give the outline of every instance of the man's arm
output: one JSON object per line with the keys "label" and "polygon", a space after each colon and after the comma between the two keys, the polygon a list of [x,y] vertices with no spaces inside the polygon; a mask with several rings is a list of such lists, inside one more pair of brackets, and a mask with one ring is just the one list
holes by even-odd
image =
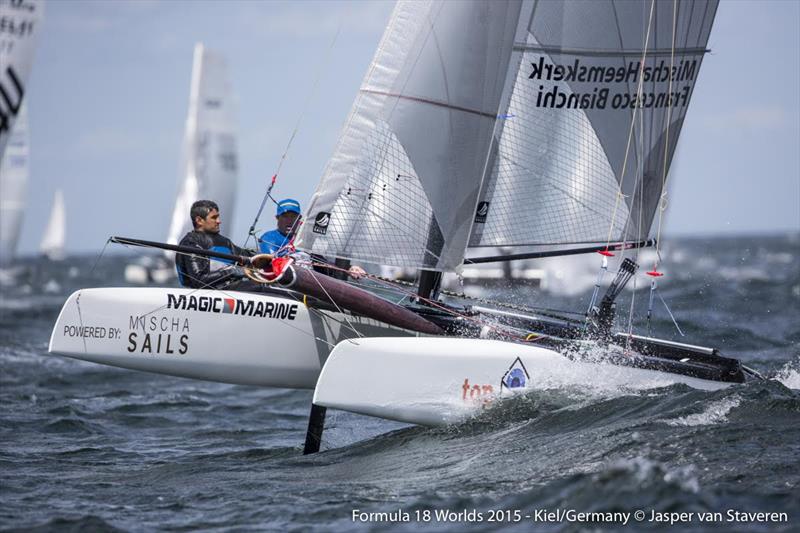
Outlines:
{"label": "man's arm", "polygon": [[[242,277],[240,272],[232,268],[224,268],[212,271],[210,261],[207,257],[199,255],[186,254],[182,263],[182,271],[188,282],[187,285],[197,288],[213,288],[224,282]],[[196,248],[200,251],[207,251],[208,247],[203,246],[203,243],[191,238],[185,238],[180,245]],[[232,249],[236,255],[245,255],[249,257],[252,254],[245,250],[237,247]]]}

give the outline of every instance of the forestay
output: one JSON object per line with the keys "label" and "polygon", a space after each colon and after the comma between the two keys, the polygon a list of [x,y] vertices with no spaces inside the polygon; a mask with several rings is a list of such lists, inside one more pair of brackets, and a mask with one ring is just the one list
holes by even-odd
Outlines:
{"label": "forestay", "polygon": [[224,221],[233,220],[238,166],[235,133],[235,122],[232,91],[229,80],[227,63],[221,55],[206,48],[199,42],[195,47],[194,53],[189,110],[185,133],[183,161],[178,193],[167,240],[170,244],[176,244],[191,227],[189,213],[192,203],[200,199],[214,200],[219,206]]}
{"label": "forestay", "polygon": [[33,61],[34,52],[40,30],[44,9],[44,2],[40,0],[11,1],[7,0],[0,2],[0,61],[0,159],[2,159],[14,125],[21,110],[27,82]]}
{"label": "forestay", "polygon": [[469,246],[557,245],[645,239],[648,235],[697,77],[717,7],[717,0],[672,0],[629,2],[571,0],[533,3],[525,39],[515,44],[517,71],[508,106],[498,127],[499,137],[491,153],[490,172],[484,181]]}
{"label": "forestay", "polygon": [[521,2],[401,2],[397,5],[364,80],[335,151],[308,208],[309,217],[295,245],[321,254],[383,264],[441,270],[454,269],[463,259],[511,57],[514,38],[519,21]]}

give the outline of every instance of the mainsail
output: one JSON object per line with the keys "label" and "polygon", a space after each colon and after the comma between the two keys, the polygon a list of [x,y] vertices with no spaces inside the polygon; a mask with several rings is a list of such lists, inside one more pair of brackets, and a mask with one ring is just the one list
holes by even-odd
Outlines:
{"label": "mainsail", "polygon": [[175,245],[191,227],[189,212],[193,202],[200,199],[214,200],[219,206],[224,222],[233,219],[238,167],[235,132],[233,97],[228,75],[227,63],[221,55],[206,48],[200,43],[195,45],[194,53],[189,110],[186,126],[181,178],[167,241]]}
{"label": "mainsail", "polygon": [[449,271],[460,264],[468,246],[558,245],[644,239],[647,235],[657,208],[716,11],[717,0],[645,0],[638,2],[568,0],[561,2],[399,2],[358,95],[335,152],[314,195],[297,245],[318,253],[383,264]]}
{"label": "mainsail", "polygon": [[640,241],[648,237],[708,40],[718,0],[668,0],[632,2],[575,1],[535,3],[524,40],[514,45],[521,58],[499,138],[492,152],[489,174],[484,183],[469,246],[554,245],[616,241]]}
{"label": "mainsail", "polygon": [[31,69],[36,42],[39,34],[44,8],[44,2],[40,0],[26,0],[22,1],[6,0],[0,2],[0,159],[2,159],[14,125],[21,111],[27,82]]}
{"label": "mainsail", "polygon": [[23,104],[19,112],[4,155],[0,160],[0,264],[7,264],[13,259],[19,239],[26,202],[27,185],[29,174],[29,140],[27,110],[27,105]]}
{"label": "mainsail", "polygon": [[326,255],[397,266],[444,270],[454,269],[462,260],[484,171],[519,19],[521,2],[409,1],[397,5],[364,80],[338,144],[309,207],[309,219],[304,225],[296,245]]}
{"label": "mainsail", "polygon": [[52,260],[62,260],[65,256],[66,226],[66,214],[64,200],[62,191],[58,189],[55,194],[54,200],[49,219],[40,244],[40,253]]}

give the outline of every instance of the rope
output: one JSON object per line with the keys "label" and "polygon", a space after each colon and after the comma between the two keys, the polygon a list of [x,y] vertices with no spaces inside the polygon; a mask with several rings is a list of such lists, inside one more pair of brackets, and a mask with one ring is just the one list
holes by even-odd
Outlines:
{"label": "rope", "polygon": [[335,34],[330,44],[322,61],[320,68],[316,69],[317,75],[313,83],[294,128],[292,132],[285,148],[279,160],[278,165],[260,205],[243,246],[246,247],[251,236],[258,241],[255,232],[256,226],[268,199],[272,200],[276,205],[277,202],[271,194],[289,151],[304,119],[322,77],[326,70],[325,65],[330,64],[329,58],[340,33],[344,17],[340,17],[339,23]]}
{"label": "rope", "polygon": [[[439,303],[438,301],[422,297],[413,292],[394,287],[396,291],[412,296],[432,307],[440,310],[453,316],[461,318],[465,320],[470,321],[487,328],[507,334],[512,332],[524,340],[530,335],[530,331],[505,325],[503,326],[492,325],[485,320],[469,315],[463,313],[459,313],[452,309]],[[328,269],[333,270],[344,272],[348,270],[325,263],[311,263],[315,266],[323,266]],[[385,284],[393,284],[393,282],[385,281],[380,277],[367,274],[363,277]],[[536,334],[539,336],[531,342],[548,336]]]}
{"label": "rope", "polygon": [[[345,320],[353,331],[361,338],[363,335],[355,329],[356,328],[352,325],[347,317],[347,315],[340,307],[330,295],[319,280],[313,270],[309,269],[311,276],[318,285],[323,292],[331,303],[336,307],[338,312],[342,314]],[[350,342],[357,345],[357,343],[351,339],[346,339]]]}
{"label": "rope", "polygon": [[[667,171],[667,163],[669,156],[669,138],[671,120],[672,106],[672,94],[673,80],[670,75],[668,92],[671,96],[667,101],[667,120],[664,155],[662,174],[662,186],[658,209],[659,215],[658,219],[657,232],[656,252],[657,256],[654,266],[655,271],[661,260],[660,251],[660,237],[662,226],[663,214],[667,206],[667,189],[666,187],[668,178]],[[670,72],[674,67],[674,59],[677,19],[677,0],[673,0],[673,20],[670,63]]]}
{"label": "rope", "polygon": [[[606,246],[608,247],[611,241],[616,215],[619,205],[620,198],[624,197],[622,192],[625,179],[628,159],[632,141],[637,112],[641,114],[640,105],[637,105],[634,109],[629,130],[619,187],[619,191],[616,196],[615,205],[612,213]],[[655,4],[655,0],[651,0],[651,5],[645,40],[640,68],[637,92],[637,104],[641,102],[641,97],[643,90],[645,61],[647,56],[647,47],[649,44],[649,40]]]}

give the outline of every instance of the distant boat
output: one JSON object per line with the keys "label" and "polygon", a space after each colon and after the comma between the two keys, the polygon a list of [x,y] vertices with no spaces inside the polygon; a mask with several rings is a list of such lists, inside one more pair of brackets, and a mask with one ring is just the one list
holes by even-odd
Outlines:
{"label": "distant boat", "polygon": [[56,191],[50,217],[40,245],[40,251],[42,255],[53,261],[59,261],[65,259],[66,221],[66,213],[62,190]]}
{"label": "distant boat", "polygon": [[15,122],[19,120],[22,113],[23,101],[26,90],[26,84],[32,67],[34,51],[39,34],[44,11],[44,0],[27,0],[23,1],[0,1],[0,20],[2,24],[0,31],[0,97],[0,159],[2,159],[12,135]]}
{"label": "distant boat", "polygon": [[0,265],[8,265],[14,259],[20,235],[26,202],[27,183],[29,176],[29,138],[27,112],[27,105],[23,103],[7,145],[5,153],[0,164]]}
{"label": "distant boat", "polygon": [[[224,225],[228,228],[227,221],[233,220],[238,168],[233,101],[233,93],[229,80],[227,62],[221,54],[208,49],[201,43],[196,43],[194,53],[189,108],[185,129],[182,170],[177,195],[167,239],[168,243],[177,244],[192,227],[189,212],[192,204],[199,199],[213,200],[219,205]],[[165,282],[176,277],[172,253],[165,253],[166,260],[153,259],[128,265],[125,272],[125,279],[130,283]]]}

